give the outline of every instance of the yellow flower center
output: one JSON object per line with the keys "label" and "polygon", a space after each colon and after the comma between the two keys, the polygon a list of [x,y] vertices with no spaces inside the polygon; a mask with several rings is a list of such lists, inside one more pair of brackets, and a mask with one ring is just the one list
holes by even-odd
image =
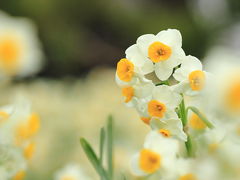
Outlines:
{"label": "yellow flower center", "polygon": [[29,160],[30,159],[32,158],[33,154],[35,151],[35,143],[30,143],[24,150],[24,154],[25,158]]}
{"label": "yellow flower center", "polygon": [[148,49],[148,55],[150,59],[151,60],[156,63],[162,61],[168,60],[172,53],[172,51],[170,47],[160,42],[155,42],[151,44]]}
{"label": "yellow flower center", "polygon": [[141,119],[144,123],[149,125],[150,123],[151,118],[149,117],[141,117]]}
{"label": "yellow flower center", "polygon": [[122,94],[125,98],[125,103],[130,102],[128,101],[132,101],[131,100],[134,95],[134,91],[133,87],[124,87],[126,88],[122,88]]}
{"label": "yellow flower center", "polygon": [[19,58],[21,53],[21,47],[18,40],[17,39],[13,37],[6,36],[4,37],[0,37],[0,63],[4,71],[5,71],[8,73],[13,73],[18,65]]}
{"label": "yellow flower center", "polygon": [[188,78],[189,80],[190,86],[193,91],[199,91],[203,89],[204,88],[206,79],[205,74],[204,72],[200,70],[195,70],[197,71],[194,71],[190,73]]}
{"label": "yellow flower center", "polygon": [[194,113],[193,113],[190,118],[189,123],[190,127],[197,130],[202,130],[206,128],[206,125],[199,116]]}
{"label": "yellow flower center", "polygon": [[39,129],[40,125],[40,121],[39,117],[36,113],[32,113],[29,117],[27,121],[27,122],[21,124],[20,123],[16,129],[16,144],[19,145],[23,142],[22,141],[27,139],[31,137],[37,133]]}
{"label": "yellow flower center", "polygon": [[141,170],[147,173],[153,173],[159,169],[161,165],[161,158],[159,154],[151,151],[152,150],[144,149],[140,152],[140,158],[139,162],[140,168]]}
{"label": "yellow flower center", "polygon": [[23,180],[24,178],[26,173],[24,172],[26,171],[19,171],[13,178],[13,180]]}
{"label": "yellow flower center", "polygon": [[162,103],[156,100],[151,100],[148,104],[148,111],[150,115],[151,116],[156,117],[160,117],[161,119],[164,115],[166,111],[166,106]]}
{"label": "yellow flower center", "polygon": [[132,62],[131,62],[127,59],[121,59],[117,64],[117,74],[120,80],[127,82],[131,81],[132,78],[134,73],[134,66]]}
{"label": "yellow flower center", "polygon": [[4,122],[9,118],[9,114],[5,112],[1,111],[0,114],[0,124]]}
{"label": "yellow flower center", "polygon": [[196,176],[190,173],[185,175],[184,175],[179,178],[179,180],[197,180]]}
{"label": "yellow flower center", "polygon": [[165,137],[170,137],[171,135],[170,131],[166,129],[160,129],[159,132],[160,133]]}
{"label": "yellow flower center", "polygon": [[240,82],[237,81],[233,83],[228,90],[227,94],[226,95],[226,102],[229,108],[234,111],[240,111]]}

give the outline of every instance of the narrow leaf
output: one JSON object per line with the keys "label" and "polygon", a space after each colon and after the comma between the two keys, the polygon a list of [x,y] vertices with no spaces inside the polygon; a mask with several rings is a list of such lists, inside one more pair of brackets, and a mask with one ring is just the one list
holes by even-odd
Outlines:
{"label": "narrow leaf", "polygon": [[113,179],[113,119],[111,115],[108,117],[107,130],[107,160],[108,168],[109,178],[112,179]]}
{"label": "narrow leaf", "polygon": [[89,160],[101,178],[101,179],[105,180],[109,180],[107,175],[104,169],[101,165],[94,151],[87,141],[83,138],[80,138],[80,142],[83,149]]}
{"label": "narrow leaf", "polygon": [[100,156],[99,154],[99,160],[101,165],[103,165],[103,153],[104,149],[105,137],[105,132],[104,128],[101,128],[100,135],[100,139],[99,152]]}

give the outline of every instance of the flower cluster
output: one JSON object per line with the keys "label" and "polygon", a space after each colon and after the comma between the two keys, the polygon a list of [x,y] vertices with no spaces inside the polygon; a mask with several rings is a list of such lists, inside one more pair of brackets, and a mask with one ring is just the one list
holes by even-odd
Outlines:
{"label": "flower cluster", "polygon": [[39,117],[36,113],[32,112],[31,107],[29,102],[21,97],[19,97],[13,105],[8,105],[0,108],[0,163],[0,168],[1,180],[6,180],[11,178],[15,180],[21,180],[24,178],[26,169],[29,161],[32,157],[35,151],[35,143],[34,138],[40,127],[40,122]]}
{"label": "flower cluster", "polygon": [[116,81],[121,88],[124,101],[127,106],[135,108],[139,114],[142,121],[148,125],[151,129],[146,138],[142,149],[134,155],[131,162],[132,172],[138,176],[151,176],[165,180],[204,180],[208,179],[215,180],[225,179],[232,180],[240,178],[239,169],[240,145],[239,143],[240,133],[240,64],[238,58],[231,58],[233,52],[226,52],[220,55],[208,65],[209,71],[204,71],[200,60],[193,56],[185,54],[182,48],[182,37],[179,31],[174,29],[170,29],[159,32],[157,35],[149,34],[143,35],[138,38],[135,44],[129,47],[126,51],[126,57],[117,62]]}

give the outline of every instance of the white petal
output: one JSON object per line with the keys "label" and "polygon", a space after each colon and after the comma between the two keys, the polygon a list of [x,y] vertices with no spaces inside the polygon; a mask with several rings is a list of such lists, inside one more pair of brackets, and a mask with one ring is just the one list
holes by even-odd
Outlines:
{"label": "white petal", "polygon": [[146,34],[141,36],[137,39],[137,43],[136,41],[138,47],[141,51],[145,57],[148,57],[148,49],[149,45],[153,43],[154,42],[156,38],[155,35],[151,34]]}
{"label": "white petal", "polygon": [[167,45],[174,47],[181,47],[182,45],[182,38],[181,34],[178,30],[174,29],[167,29],[169,30],[164,30],[160,32],[156,35],[158,37],[159,41]]}
{"label": "white petal", "polygon": [[166,85],[161,85],[163,86],[158,86],[154,88],[153,93],[153,99],[159,100],[161,102],[165,104],[168,108],[173,109],[179,105],[182,99],[182,98],[179,94],[172,91],[171,87],[170,87]]}
{"label": "white petal", "polygon": [[141,74],[147,74],[152,72],[154,68],[153,66],[153,62],[147,58],[147,57],[143,55],[139,49],[136,44],[134,44],[127,49],[125,53],[126,53],[126,58],[131,61]]}
{"label": "white petal", "polygon": [[144,172],[140,169],[139,164],[139,158],[140,154],[138,153],[137,153],[132,157],[131,162],[131,169],[132,173],[138,176],[145,176],[148,174]]}
{"label": "white petal", "polygon": [[163,81],[167,80],[171,75],[173,71],[173,68],[166,65],[167,64],[161,63],[156,63],[154,69],[155,67],[155,73],[158,78]]}

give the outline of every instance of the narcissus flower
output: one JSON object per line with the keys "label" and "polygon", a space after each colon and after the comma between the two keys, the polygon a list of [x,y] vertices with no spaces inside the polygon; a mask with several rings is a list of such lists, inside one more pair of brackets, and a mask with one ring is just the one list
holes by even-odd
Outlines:
{"label": "narcissus flower", "polygon": [[126,58],[121,59],[117,64],[116,77],[116,81],[120,86],[123,85],[128,85],[136,81],[137,77],[139,77],[139,75],[142,79],[144,75],[149,73],[153,71],[153,63],[149,60],[141,55],[141,53],[136,45],[131,45],[126,51]]}
{"label": "narcissus flower", "polygon": [[179,65],[182,61],[182,59],[185,55],[184,51],[182,49],[182,39],[181,35],[179,31],[174,29],[169,29],[160,32],[156,35],[150,34],[143,35],[138,38],[137,41],[137,45],[143,55],[145,59],[149,59],[155,64],[154,67],[155,72],[157,76],[160,80],[166,80],[170,77],[172,73],[174,68]]}
{"label": "narcissus flower", "polygon": [[132,168],[132,172],[138,176],[143,176],[154,173],[158,171],[165,171],[169,170],[174,162],[176,155],[178,151],[178,142],[175,140],[171,138],[165,138],[160,134],[158,132],[152,131],[147,136],[144,144],[144,148],[138,153],[133,156],[131,164]]}
{"label": "narcissus flower", "polygon": [[8,15],[0,11],[0,23],[1,21],[0,28],[0,76],[5,77],[13,76],[17,76],[21,77],[31,75],[37,72],[41,68],[43,57],[40,44],[38,40],[37,35],[36,29],[33,22],[25,18],[15,18]]}
{"label": "narcissus flower", "polygon": [[204,90],[205,88],[206,90],[207,82],[208,84],[210,74],[202,70],[202,63],[195,57],[188,55],[190,56],[186,56],[179,69],[177,69],[173,75],[176,80],[180,82],[180,83],[176,85],[176,90],[182,93],[186,93],[186,95],[194,95],[198,94]]}
{"label": "narcissus flower", "polygon": [[54,179],[55,180],[82,180],[82,179],[86,180],[90,180],[91,178],[85,174],[80,166],[74,163],[75,164],[69,164],[67,165],[62,169],[57,172],[56,173]]}
{"label": "narcissus flower", "polygon": [[162,120],[167,120],[173,118],[177,118],[177,113],[176,115],[175,109],[180,103],[182,99],[180,95],[179,94],[172,91],[171,87],[170,87],[166,85],[161,85],[163,86],[158,86],[154,88],[152,95],[152,98],[149,102],[148,100],[147,107],[148,113],[150,117],[154,117],[158,118]]}
{"label": "narcissus flower", "polygon": [[157,131],[165,137],[167,138],[172,137],[179,139],[177,140],[185,141],[187,140],[187,136],[184,132],[182,123],[180,119],[169,119],[165,121],[162,121],[157,118],[152,118],[150,124],[151,122],[151,127],[156,131]]}
{"label": "narcissus flower", "polygon": [[124,103],[125,101],[126,105],[131,107],[134,106],[134,107],[137,106],[138,100],[138,99],[147,98],[150,96],[151,96],[152,91],[155,86],[152,82],[152,81],[145,79],[138,79],[136,83],[135,84],[126,86],[122,86],[121,91],[122,89],[122,94],[124,98]]}

